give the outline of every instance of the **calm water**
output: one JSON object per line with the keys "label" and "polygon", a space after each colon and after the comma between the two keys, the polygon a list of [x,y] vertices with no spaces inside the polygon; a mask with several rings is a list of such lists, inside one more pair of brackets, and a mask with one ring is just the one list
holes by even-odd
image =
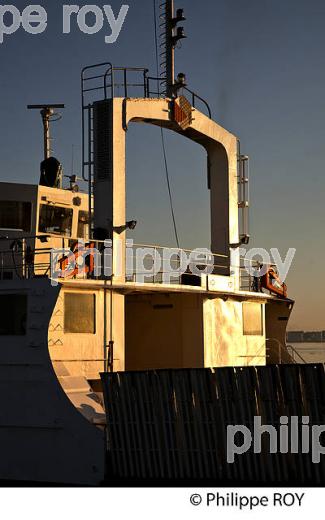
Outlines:
{"label": "calm water", "polygon": [[[325,343],[287,343],[293,346],[306,362],[311,363],[325,363]],[[295,357],[296,361],[299,362],[299,358]]]}

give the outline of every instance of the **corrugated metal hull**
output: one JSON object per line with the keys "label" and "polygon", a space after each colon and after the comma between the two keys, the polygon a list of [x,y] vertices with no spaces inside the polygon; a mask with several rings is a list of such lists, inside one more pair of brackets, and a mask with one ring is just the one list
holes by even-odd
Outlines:
{"label": "corrugated metal hull", "polygon": [[227,425],[245,425],[252,431],[255,416],[261,416],[262,424],[273,425],[279,430],[279,417],[284,416],[310,416],[310,424],[325,424],[325,374],[323,365],[281,365],[262,367],[174,370],[102,374],[107,414],[108,478],[139,482],[139,478],[148,481],[162,480],[184,483],[188,481],[213,482],[232,485],[266,484],[323,484],[325,480],[325,460],[317,464],[312,463],[311,454],[268,454],[268,435],[264,436],[261,454],[254,454],[251,450],[236,458],[233,464],[227,463]]}

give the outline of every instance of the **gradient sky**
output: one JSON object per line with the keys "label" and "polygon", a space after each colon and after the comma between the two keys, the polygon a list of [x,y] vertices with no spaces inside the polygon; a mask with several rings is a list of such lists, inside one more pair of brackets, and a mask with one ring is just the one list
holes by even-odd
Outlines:
{"label": "gradient sky", "polygon": [[[177,7],[184,7],[188,20],[184,24],[188,38],[177,52],[177,71],[186,72],[189,86],[209,101],[215,120],[241,139],[242,151],[251,156],[251,246],[267,248],[277,247],[284,256],[289,248],[296,248],[297,252],[287,280],[290,296],[297,301],[290,325],[291,329],[325,329],[324,303],[325,285],[323,270],[325,251],[325,212],[324,208],[325,174],[325,2],[319,0],[178,0]],[[48,28],[44,34],[31,36],[22,30],[6,38],[0,49],[1,70],[0,81],[0,181],[37,183],[42,152],[40,119],[38,114],[25,110],[28,103],[65,102],[64,119],[54,127],[55,140],[54,145],[55,154],[63,163],[66,174],[71,172],[71,151],[74,144],[76,171],[80,163],[80,71],[83,66],[107,60],[122,66],[147,66],[155,76],[153,13],[153,0],[92,2],[100,6],[110,3],[116,14],[122,3],[129,3],[130,9],[118,40],[115,44],[105,44],[104,36],[109,34],[108,25],[98,35],[86,36],[73,23],[71,35],[62,35],[62,5],[70,2],[52,1],[39,2],[48,11]],[[174,246],[174,240],[158,129],[132,124],[128,134],[128,218],[136,218],[139,222],[134,238],[137,242]],[[166,141],[177,223],[181,247],[209,247],[209,197],[206,185],[206,158],[203,149],[172,134],[167,134]],[[22,10],[29,2],[10,2]],[[91,3],[77,2],[81,6]]]}

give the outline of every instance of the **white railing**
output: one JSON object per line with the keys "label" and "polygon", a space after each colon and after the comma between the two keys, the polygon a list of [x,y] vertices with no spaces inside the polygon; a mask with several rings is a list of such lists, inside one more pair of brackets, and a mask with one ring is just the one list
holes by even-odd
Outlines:
{"label": "white railing", "polygon": [[[136,244],[127,241],[125,258],[126,266],[126,282],[162,284],[162,283],[201,286],[202,274],[215,274],[228,276],[232,273],[240,277],[240,290],[255,291],[254,278],[247,270],[243,263],[243,259],[237,260],[238,265],[231,265],[231,257],[218,253],[211,253],[207,250],[201,249],[196,250],[171,248],[149,244]],[[78,239],[63,237],[56,235],[42,235],[34,237],[7,237],[0,242],[0,279],[20,278],[24,279],[36,276],[51,276],[51,253],[53,249],[49,247],[51,243],[63,250],[71,250],[73,253],[78,245]],[[107,242],[92,240],[91,243],[101,259],[100,263],[104,265],[103,257],[112,259],[112,255],[107,254]],[[84,274],[73,275],[69,278],[79,278],[102,279],[112,278],[112,274],[109,277],[106,273],[88,272]],[[35,239],[44,242],[44,246],[35,249]],[[251,262],[252,266],[257,267],[257,262]]]}

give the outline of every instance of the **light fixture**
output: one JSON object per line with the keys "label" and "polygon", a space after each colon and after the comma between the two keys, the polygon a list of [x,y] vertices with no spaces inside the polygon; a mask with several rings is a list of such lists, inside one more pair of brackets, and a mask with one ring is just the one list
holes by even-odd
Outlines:
{"label": "light fixture", "polygon": [[180,87],[185,87],[186,85],[186,75],[183,73],[179,73],[177,77],[177,85]]}
{"label": "light fixture", "polygon": [[181,9],[177,9],[176,13],[176,17],[172,19],[173,27],[175,27],[179,22],[186,21],[186,17],[184,15],[184,9],[180,8]]}
{"label": "light fixture", "polygon": [[137,225],[137,221],[135,220],[131,220],[126,223],[126,227],[130,230],[134,230],[135,229]]}
{"label": "light fixture", "polygon": [[130,220],[132,221],[127,221],[125,225],[119,226],[114,226],[112,229],[112,231],[118,234],[120,234],[124,232],[128,229],[130,230],[134,230],[135,229],[137,225],[137,221],[135,220]]}
{"label": "light fixture", "polygon": [[250,235],[246,234],[245,234],[240,237],[241,243],[241,244],[246,245],[248,245],[250,240]]}
{"label": "light fixture", "polygon": [[51,238],[47,235],[42,235],[38,237],[37,237],[40,241],[42,243],[47,243],[49,242],[49,238]]}
{"label": "light fixture", "polygon": [[77,196],[78,197],[74,197],[72,201],[74,206],[80,207],[82,203],[82,202],[81,198]]}
{"label": "light fixture", "polygon": [[240,236],[240,241],[237,243],[233,243],[228,246],[232,249],[236,249],[240,247],[242,245],[248,245],[250,241],[250,235],[245,234]]}
{"label": "light fixture", "polygon": [[179,41],[186,38],[184,27],[178,27],[177,29],[176,36],[175,34],[172,38],[172,44],[175,46],[177,43]]}

